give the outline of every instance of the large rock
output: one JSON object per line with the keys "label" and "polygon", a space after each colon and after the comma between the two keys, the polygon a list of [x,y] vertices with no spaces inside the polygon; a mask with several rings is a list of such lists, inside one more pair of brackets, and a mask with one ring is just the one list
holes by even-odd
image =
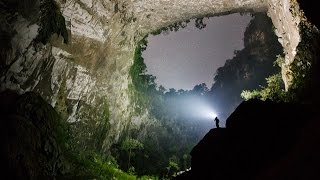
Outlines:
{"label": "large rock", "polygon": [[20,96],[13,92],[7,91],[0,94],[0,111],[1,125],[0,123],[1,159],[1,163],[3,170],[1,177],[7,179],[52,179],[63,175],[68,169],[68,165],[63,155],[63,141],[65,141],[58,132],[62,128],[58,126],[61,122],[56,111],[38,95],[32,92],[26,93]]}
{"label": "large rock", "polygon": [[226,128],[211,129],[205,136],[194,148],[191,153],[192,157],[191,171],[184,175],[178,177],[177,179],[213,179],[217,180],[254,179],[316,179],[320,178],[318,171],[320,165],[317,163],[320,157],[318,153],[320,146],[318,142],[320,138],[320,133],[315,129],[319,128],[318,115],[311,106],[294,104],[278,103],[268,101],[250,100],[239,105],[227,120]]}

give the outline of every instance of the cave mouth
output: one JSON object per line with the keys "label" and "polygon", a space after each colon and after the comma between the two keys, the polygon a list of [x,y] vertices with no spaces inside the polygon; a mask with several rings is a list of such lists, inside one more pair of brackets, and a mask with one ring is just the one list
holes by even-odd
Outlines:
{"label": "cave mouth", "polygon": [[162,32],[158,35],[152,35],[147,37],[147,47],[143,54],[144,61],[147,67],[147,73],[155,76],[157,84],[161,85],[167,89],[173,88],[177,90],[181,89],[188,90],[192,90],[196,84],[205,83],[209,88],[212,86],[214,74],[218,68],[223,66],[226,60],[233,57],[235,52],[244,48],[243,38],[245,30],[252,18],[251,14],[245,14],[236,13],[217,17],[209,17],[201,19],[191,19],[189,23],[185,23],[173,31],[168,30]]}
{"label": "cave mouth", "polygon": [[[211,104],[214,109],[219,109],[217,113],[224,121],[238,104],[243,100],[240,95],[243,90],[257,90],[267,86],[266,78],[273,76],[279,81],[281,90],[283,87],[283,83],[281,77],[279,64],[284,62],[283,49],[274,31],[273,23],[266,13],[235,13],[222,16],[192,19],[185,22],[177,23],[159,30],[147,36],[140,42],[139,46],[136,50],[134,68],[137,64],[141,72],[140,78],[133,77],[133,84],[135,84],[138,90],[145,91],[149,88],[142,87],[140,80],[148,84],[158,92],[169,95],[193,93],[202,95],[207,94],[211,96],[220,96],[214,98],[218,103]],[[218,108],[221,103],[223,108]],[[226,93],[218,91],[229,91]],[[132,72],[130,76],[134,76]],[[231,101],[226,103],[223,101]]]}
{"label": "cave mouth", "polygon": [[[283,55],[283,49],[279,42],[277,37],[274,32],[272,21],[265,13],[255,13],[245,16],[250,16],[247,23],[243,29],[243,33],[239,41],[243,42],[243,47],[227,50],[231,52],[231,57],[222,58],[222,64],[210,73],[216,75],[211,77],[212,87],[207,87],[206,83],[201,83],[202,79],[196,84],[191,83],[191,87],[185,89],[181,88],[178,90],[169,86],[168,91],[162,84],[158,84],[157,77],[162,75],[151,75],[147,58],[153,57],[145,54],[153,40],[146,38],[141,41],[135,51],[134,59],[134,63],[130,70],[132,80],[136,95],[132,100],[136,111],[141,114],[147,110],[148,114],[159,122],[159,126],[153,128],[154,137],[143,141],[142,144],[151,144],[164,150],[160,152],[153,150],[163,159],[158,159],[156,163],[150,159],[146,163],[157,169],[148,173],[154,174],[161,174],[162,165],[158,164],[161,162],[169,167],[168,174],[173,175],[179,170],[189,168],[190,162],[190,150],[204,135],[210,129],[215,127],[212,116],[206,116],[214,111],[220,119],[220,127],[224,127],[225,120],[239,103],[243,100],[240,95],[243,90],[249,90],[258,89],[262,86],[266,86],[266,78],[275,75],[281,79],[280,68],[273,63]],[[180,23],[164,28],[165,32],[157,36],[161,38],[170,37],[170,33],[178,34],[180,26],[184,27],[181,32],[188,31],[187,24]],[[206,30],[205,23],[202,18],[191,22],[191,24],[196,21],[195,25]],[[157,52],[156,58],[162,54],[167,54],[157,47],[153,52]],[[131,164],[138,172],[142,169],[146,171],[145,167],[139,167],[139,164]],[[138,132],[132,132],[129,136],[134,139],[138,139]],[[171,50],[176,46],[172,43],[164,46]],[[168,60],[166,66],[170,67],[172,62],[170,57],[166,57]],[[126,162],[122,166],[120,161],[120,167],[128,171]],[[174,55],[186,53],[175,51]],[[158,66],[160,62],[155,61],[153,65]],[[179,43],[181,46],[192,43]],[[180,71],[182,69],[176,68],[172,68],[176,71]],[[193,61],[199,63],[198,59],[194,58]],[[178,32],[168,32],[171,30],[178,30]],[[228,33],[223,37],[231,37]],[[150,153],[149,157],[154,156]],[[190,69],[194,68],[192,64]],[[190,79],[189,75],[186,80]],[[237,13],[237,17],[241,17]],[[159,32],[152,34],[159,34]],[[202,38],[209,38],[205,36]]]}

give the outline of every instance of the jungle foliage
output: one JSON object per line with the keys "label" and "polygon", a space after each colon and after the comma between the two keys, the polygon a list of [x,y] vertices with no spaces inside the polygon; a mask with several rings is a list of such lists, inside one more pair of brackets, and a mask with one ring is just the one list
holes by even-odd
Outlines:
{"label": "jungle foliage", "polygon": [[[65,179],[73,179],[77,178],[84,179],[108,179],[131,180],[156,180],[159,178],[155,176],[137,175],[134,170],[126,172],[120,169],[116,159],[110,154],[103,154],[101,150],[101,143],[99,140],[105,139],[101,135],[105,134],[103,124],[99,125],[102,127],[93,133],[96,140],[93,145],[91,149],[84,149],[81,147],[79,145],[72,136],[72,125],[64,121],[60,120],[58,125],[55,131],[57,141],[60,145],[61,150],[64,154],[63,164],[68,167],[61,176]],[[129,157],[130,158],[134,152],[134,150],[143,148],[143,145],[139,141],[132,139],[128,139],[122,143],[122,147],[125,152],[130,152]],[[109,117],[107,113],[106,117],[105,122],[109,121]]]}
{"label": "jungle foliage", "polygon": [[[134,105],[136,115],[148,111],[152,117],[156,119],[157,123],[146,127],[147,131],[146,137],[141,137],[137,131],[130,131],[128,137],[123,137],[123,141],[113,146],[113,154],[119,162],[120,168],[129,171],[135,170],[139,175],[146,174],[156,175],[163,178],[167,178],[171,176],[181,169],[187,169],[190,165],[190,157],[189,153],[191,149],[201,137],[201,132],[206,129],[181,113],[186,110],[183,109],[182,103],[186,98],[200,93],[198,88],[188,91],[171,89],[167,90],[162,86],[158,86],[155,82],[156,77],[147,73],[147,68],[141,53],[146,49],[147,42],[144,38],[138,45],[135,51],[134,58],[134,63],[130,70],[130,74],[133,82],[130,88],[131,99]],[[127,144],[128,138],[139,142],[143,148],[132,148],[132,152],[129,152],[128,148],[124,148],[123,144]],[[182,106],[177,106],[178,102]]]}

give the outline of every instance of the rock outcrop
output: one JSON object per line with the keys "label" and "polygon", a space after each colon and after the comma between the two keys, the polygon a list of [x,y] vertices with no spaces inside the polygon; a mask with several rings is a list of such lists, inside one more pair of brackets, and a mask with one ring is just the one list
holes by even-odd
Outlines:
{"label": "rock outcrop", "polygon": [[320,177],[318,172],[319,166],[318,161],[320,157],[318,153],[320,146],[318,142],[320,134],[316,129],[319,128],[319,115],[311,106],[295,104],[281,103],[277,103],[269,101],[249,100],[240,104],[227,120],[226,128],[211,129],[205,136],[194,148],[191,153],[192,157],[191,171],[178,177],[177,179],[217,179],[215,180],[252,179],[317,179]]}
{"label": "rock outcrop", "polygon": [[62,176],[67,171],[69,166],[66,159],[63,154],[63,145],[65,140],[59,133],[61,119],[56,111],[38,95],[32,92],[29,92],[19,96],[19,95],[11,91],[6,91],[0,94],[1,101],[0,104],[0,130],[1,150],[0,154],[1,158],[1,164],[2,170],[1,177],[5,179],[53,179],[56,177]]}
{"label": "rock outcrop", "polygon": [[[286,0],[172,0],[141,0],[137,1],[115,0],[108,1],[100,0],[76,0],[72,1],[58,0],[30,0],[16,1],[2,0],[0,4],[1,14],[0,20],[1,26],[1,43],[1,56],[0,91],[10,89],[20,93],[31,91],[37,92],[59,112],[64,119],[74,124],[74,135],[85,144],[94,138],[94,130],[103,125],[108,126],[102,149],[107,150],[113,142],[118,140],[124,130],[129,128],[139,128],[141,124],[147,124],[149,117],[134,114],[134,105],[130,101],[130,89],[131,79],[129,75],[129,69],[133,62],[134,50],[137,43],[146,35],[151,32],[174,23],[192,18],[208,15],[218,15],[236,12],[255,11],[268,13],[272,20],[286,56],[286,62],[283,68],[283,75],[287,88],[290,83],[290,78],[288,66],[294,59],[296,52],[296,48],[300,41],[299,25],[300,19],[299,7],[296,1]],[[63,38],[56,35],[51,36],[46,44],[36,41],[39,30],[45,28],[41,22],[41,13],[46,10],[40,4],[54,1],[64,17],[69,39],[68,45],[63,43]],[[60,17],[57,21],[47,20],[52,22],[51,26],[61,27]],[[62,36],[61,28],[56,28]],[[136,119],[140,119],[136,122],[132,123]],[[100,123],[107,120],[107,123]]]}

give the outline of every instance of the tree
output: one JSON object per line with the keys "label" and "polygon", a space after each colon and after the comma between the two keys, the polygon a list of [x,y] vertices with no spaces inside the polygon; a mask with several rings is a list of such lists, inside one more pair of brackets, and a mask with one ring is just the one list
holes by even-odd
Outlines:
{"label": "tree", "polygon": [[126,138],[122,143],[121,145],[121,149],[127,152],[128,154],[128,169],[130,169],[130,162],[133,149],[134,150],[139,150],[143,149],[143,144],[139,141],[135,139],[130,138]]}
{"label": "tree", "polygon": [[[265,87],[260,85],[261,89],[261,90],[256,89],[251,91],[247,90],[243,90],[241,94],[241,97],[246,100],[257,98],[258,99],[264,100],[269,99],[275,101],[288,101],[288,94],[285,92],[284,87],[284,82],[283,82],[281,72],[274,74],[266,78],[267,86]],[[284,62],[284,57],[279,55],[278,54],[276,61],[274,62],[274,66],[278,66],[281,67]]]}
{"label": "tree", "polygon": [[173,173],[171,172],[175,172],[179,170],[180,169],[178,164],[179,162],[178,158],[176,156],[172,156],[169,160],[168,166],[166,167],[167,169],[167,176],[169,176],[170,172]]}
{"label": "tree", "polygon": [[161,93],[159,94],[164,94],[166,90],[167,89],[163,86],[161,84],[158,88],[158,91]]}
{"label": "tree", "polygon": [[175,95],[176,95],[177,91],[176,93],[176,89],[172,88],[170,88],[168,92],[165,93],[166,96],[170,97],[171,95],[171,97]]}
{"label": "tree", "polygon": [[203,18],[197,18],[195,21],[195,25],[198,29],[202,29],[206,27],[206,25],[203,21]]}
{"label": "tree", "polygon": [[204,83],[200,83],[202,84],[199,84],[195,86],[194,87],[192,91],[192,93],[196,94],[197,95],[203,95],[209,91],[209,89],[208,89],[206,84]]}
{"label": "tree", "polygon": [[182,89],[180,89],[177,91],[179,95],[183,95],[186,91]]}

